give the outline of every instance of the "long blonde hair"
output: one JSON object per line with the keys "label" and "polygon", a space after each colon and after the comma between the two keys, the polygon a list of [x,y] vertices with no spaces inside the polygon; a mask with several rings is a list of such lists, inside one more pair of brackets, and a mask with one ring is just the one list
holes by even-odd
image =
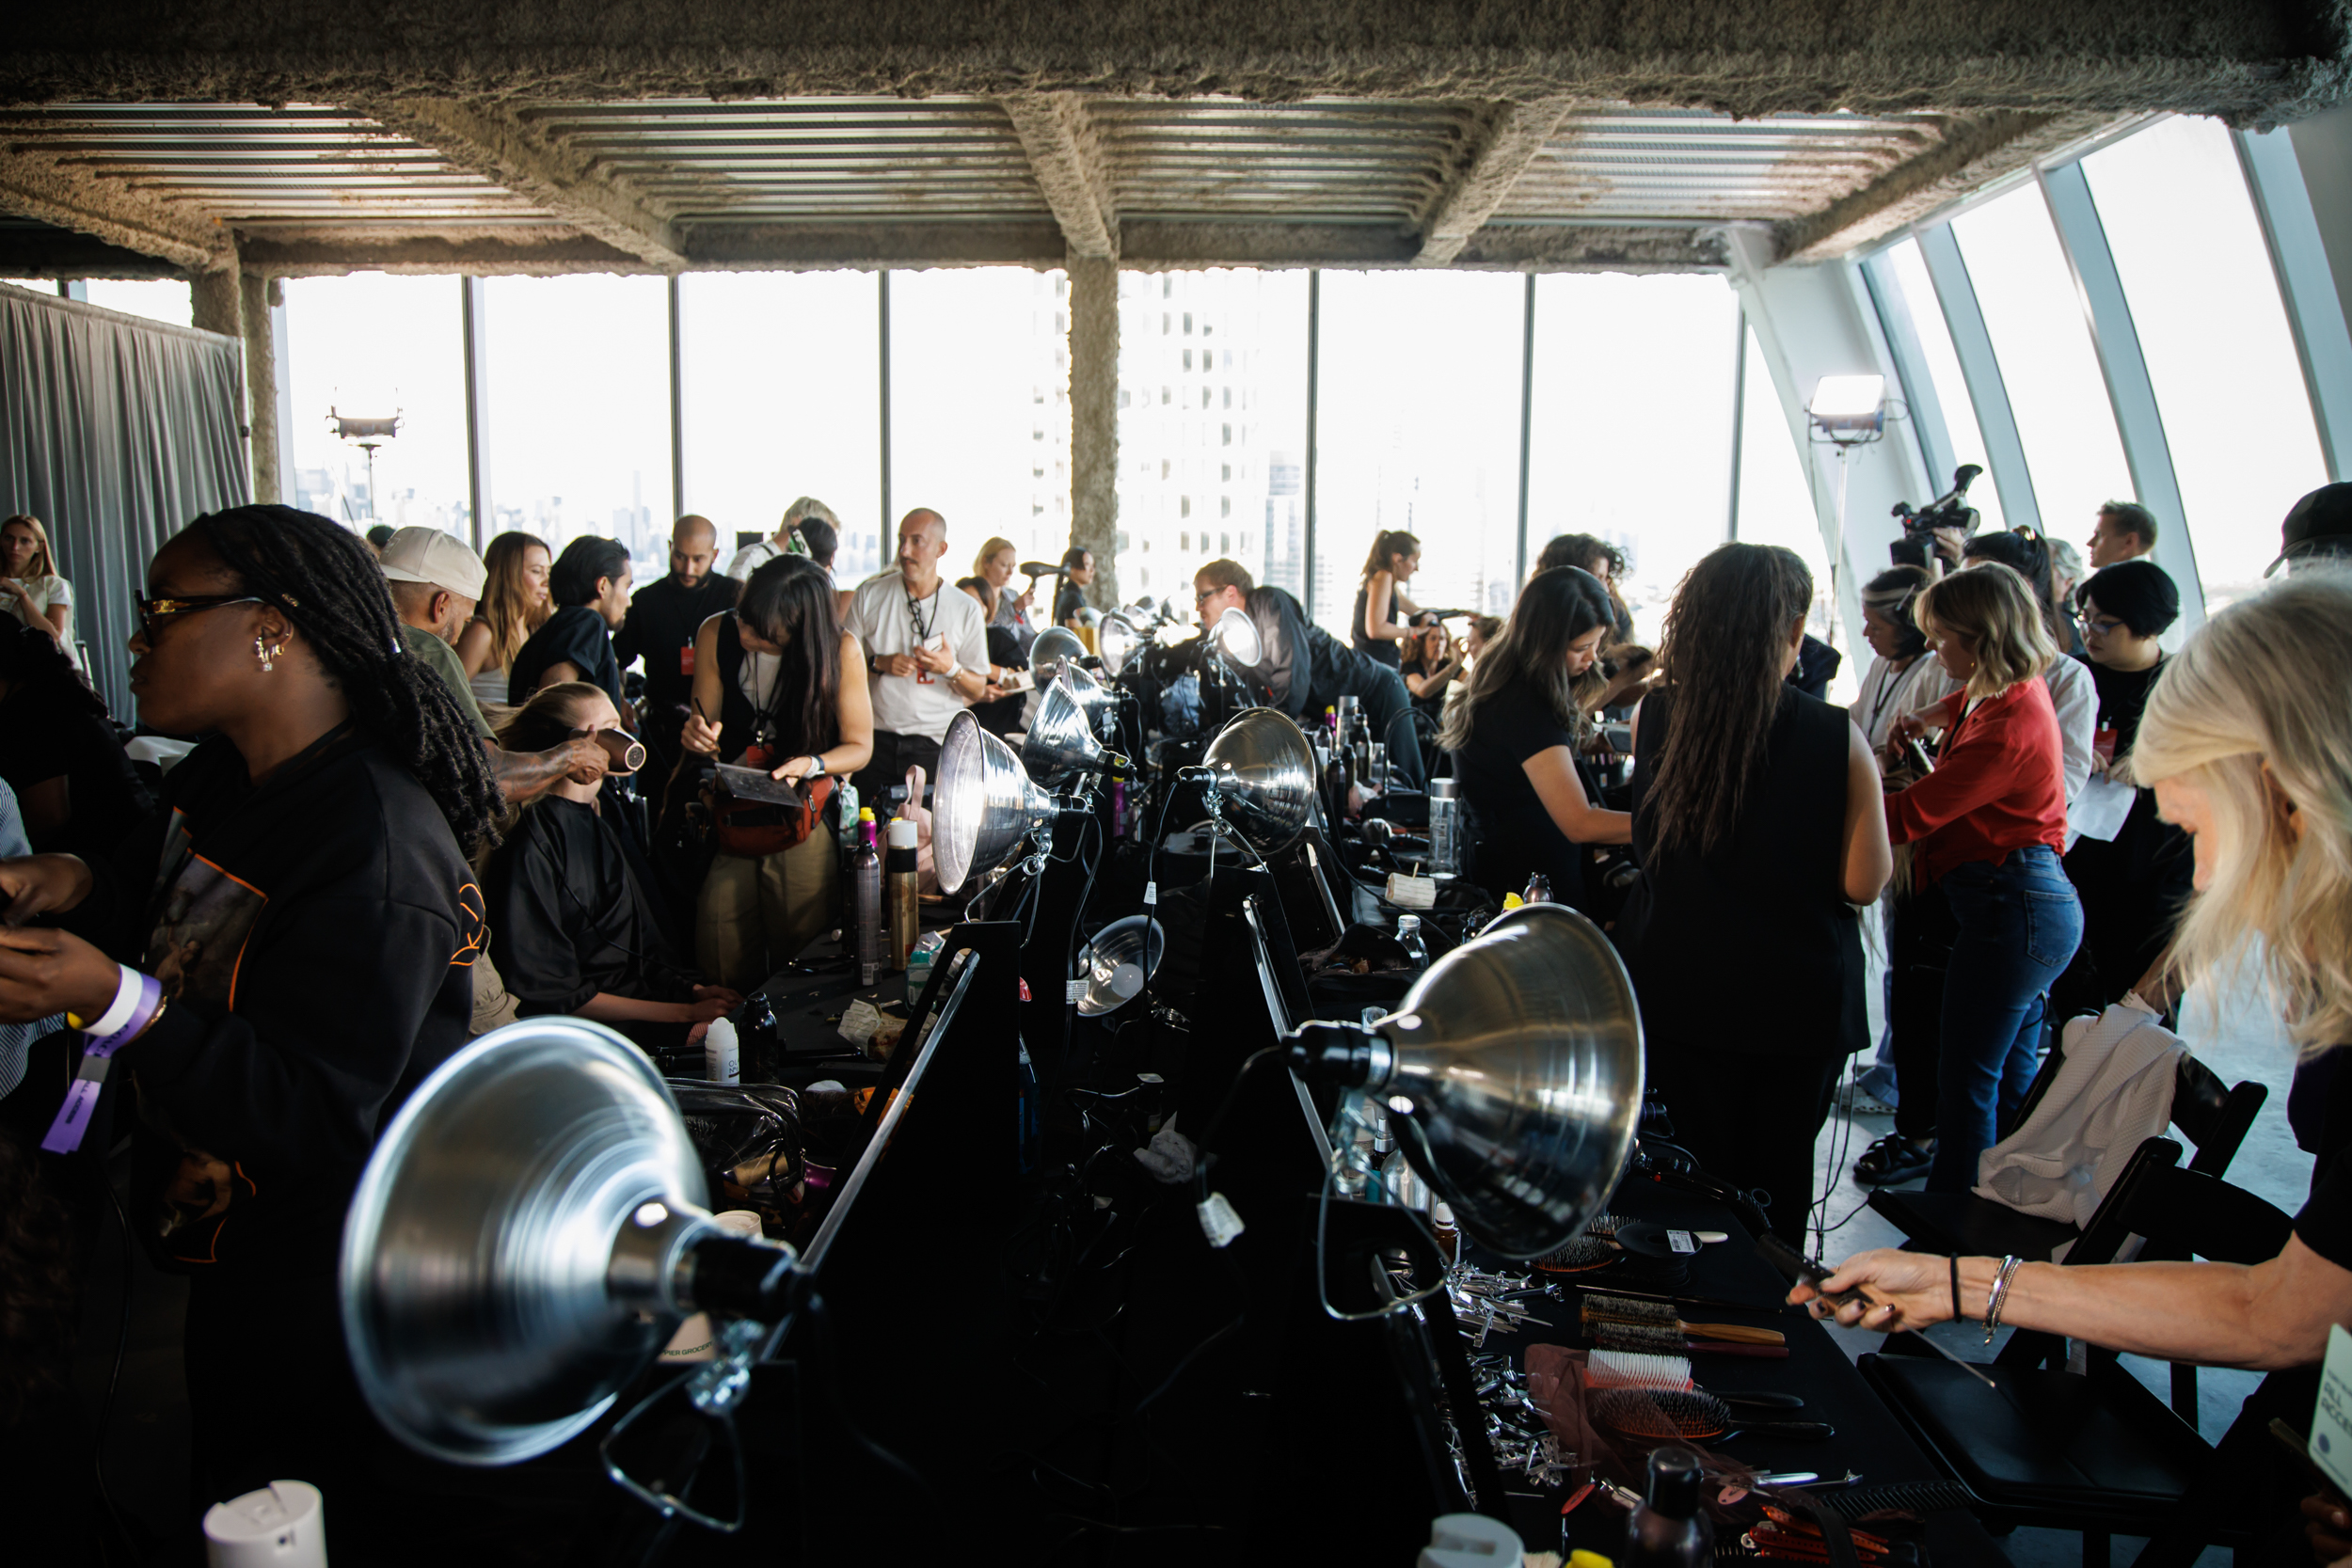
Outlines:
{"label": "long blonde hair", "polygon": [[485,582],[475,616],[490,628],[492,639],[490,666],[502,671],[509,668],[525,641],[552,612],[552,602],[532,600],[524,575],[529,550],[534,546],[554,556],[547,543],[534,534],[511,531],[495,536],[485,554]]}
{"label": "long blonde hair", "polygon": [[27,514],[16,514],[0,520],[0,531],[12,523],[26,525],[34,535],[37,543],[36,552],[24,580],[56,575],[53,552],[46,530],[39,518]]}
{"label": "long blonde hair", "polygon": [[1931,641],[1940,626],[1963,636],[1970,644],[1978,664],[1965,686],[1970,702],[1996,697],[2023,680],[2042,675],[2059,656],[2031,586],[2023,576],[2004,563],[1987,562],[1931,583],[1914,602],[1914,619]]}
{"label": "long blonde hair", "polygon": [[2289,1034],[2305,1056],[2352,1040],[2352,573],[2306,571],[2221,611],[2165,664],[2148,701],[2128,767],[2135,783],[2174,780],[2203,790],[2212,807],[2212,880],[2188,905],[2168,958],[2176,972],[2192,979],[2231,974],[2249,956],[2248,936],[2260,937],[2265,978],[2283,1001]]}

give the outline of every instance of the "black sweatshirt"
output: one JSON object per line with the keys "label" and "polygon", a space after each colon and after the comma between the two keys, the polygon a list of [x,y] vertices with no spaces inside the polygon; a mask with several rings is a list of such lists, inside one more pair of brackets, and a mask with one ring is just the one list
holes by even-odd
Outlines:
{"label": "black sweatshirt", "polygon": [[674,576],[664,578],[633,595],[622,627],[612,639],[616,666],[624,672],[642,656],[644,663],[646,698],[654,707],[686,709],[691,694],[693,649],[699,627],[710,616],[735,608],[741,586],[735,578],[714,573],[691,589],[681,586]]}
{"label": "black sweatshirt", "polygon": [[[167,777],[161,811],[107,868],[93,867],[99,886],[69,921],[119,959],[162,979],[170,1001],[157,1024],[118,1054],[116,1117],[137,1121],[133,1227],[167,1257],[187,1263],[315,1276],[334,1270],[347,1202],[382,1126],[422,1079],[469,1040],[472,956],[482,943],[481,897],[444,816],[425,789],[373,739],[346,725],[318,741],[255,789],[240,754],[226,739],[207,739]],[[103,1148],[103,1123],[84,1147]]]}
{"label": "black sweatshirt", "polygon": [[624,997],[666,1002],[691,1001],[694,980],[670,948],[617,836],[592,806],[552,794],[531,805],[488,863],[485,877],[492,927],[492,953],[501,979],[524,1016],[576,1013],[599,991]]}

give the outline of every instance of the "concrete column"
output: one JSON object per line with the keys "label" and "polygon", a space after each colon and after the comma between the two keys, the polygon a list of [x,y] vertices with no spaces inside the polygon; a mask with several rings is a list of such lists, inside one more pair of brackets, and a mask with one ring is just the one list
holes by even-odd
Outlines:
{"label": "concrete column", "polygon": [[196,274],[191,281],[192,325],[199,329],[231,337],[241,337],[242,302],[238,270],[233,259],[227,266]]}
{"label": "concrete column", "polygon": [[1098,607],[1113,607],[1120,602],[1117,578],[1118,369],[1120,349],[1119,269],[1113,259],[1072,256],[1066,264],[1070,284],[1070,372],[1072,511],[1071,544],[1092,551],[1097,573],[1088,597]]}
{"label": "concrete column", "polygon": [[275,504],[283,500],[279,428],[279,364],[270,297],[277,289],[275,281],[254,272],[240,274],[241,312],[244,336],[253,495],[256,503]]}

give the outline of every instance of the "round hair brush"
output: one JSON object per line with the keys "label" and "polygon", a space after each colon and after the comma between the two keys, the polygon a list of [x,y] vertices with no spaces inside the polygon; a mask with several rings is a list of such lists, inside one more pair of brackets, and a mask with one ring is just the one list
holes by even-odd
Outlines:
{"label": "round hair brush", "polygon": [[1715,1439],[1742,1434],[1768,1435],[1788,1440],[1821,1441],[1835,1434],[1835,1427],[1826,1422],[1754,1419],[1735,1413],[1724,1401],[1705,1392],[1620,1388],[1597,1392],[1590,1408],[1596,1422],[1626,1436],[1661,1442],[1687,1439]]}
{"label": "round hair brush", "polygon": [[1790,1354],[1786,1344],[1755,1344],[1688,1338],[1676,1328],[1649,1323],[1638,1323],[1611,1320],[1587,1321],[1583,1326],[1594,1347],[1610,1350],[1657,1353],[1666,1354],[1718,1354],[1781,1359]]}
{"label": "round hair brush", "polygon": [[1785,1345],[1786,1336],[1778,1330],[1729,1323],[1693,1323],[1680,1320],[1674,1305],[1620,1298],[1598,1298],[1587,1294],[1580,1305],[1581,1319],[1587,1326],[1605,1322],[1638,1323],[1676,1332],[1695,1338],[1756,1345]]}

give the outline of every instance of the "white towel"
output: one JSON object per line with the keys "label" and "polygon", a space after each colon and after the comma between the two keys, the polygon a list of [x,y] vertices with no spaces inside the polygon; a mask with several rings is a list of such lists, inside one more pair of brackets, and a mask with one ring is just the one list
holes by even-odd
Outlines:
{"label": "white towel", "polygon": [[2064,1059],[2048,1091],[2023,1125],[1979,1155],[1978,1195],[2026,1214],[2086,1226],[2140,1144],[2168,1127],[2178,1064],[2187,1048],[2150,1013],[2119,1002],[2096,1019],[2074,1019],[2062,1027]]}

